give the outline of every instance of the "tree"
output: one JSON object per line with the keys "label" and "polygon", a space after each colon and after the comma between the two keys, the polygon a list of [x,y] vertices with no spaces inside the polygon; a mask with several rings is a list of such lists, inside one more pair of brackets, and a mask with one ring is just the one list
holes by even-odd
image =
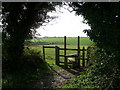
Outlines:
{"label": "tree", "polygon": [[97,42],[97,45],[102,48],[107,49],[118,50],[119,52],[120,47],[119,43],[120,39],[118,38],[120,34],[119,31],[119,23],[120,15],[119,17],[120,13],[119,9],[120,7],[120,3],[83,3],[85,4],[79,3],[73,3],[74,9],[79,16],[80,14],[84,16],[84,18],[89,25],[90,25],[91,28],[92,29],[87,31],[89,36],[90,36],[91,39],[95,42]]}
{"label": "tree", "polygon": [[61,3],[46,2],[32,3],[23,2],[17,3],[19,2],[13,3],[5,2],[3,3],[2,4],[2,22],[3,32],[2,30],[3,36],[3,59],[7,60],[10,64],[9,64],[12,69],[12,70],[17,68],[16,66],[20,67],[19,66],[19,59],[23,52],[24,47],[24,43],[25,39],[32,37],[35,33],[36,31],[34,30],[43,24],[43,23],[47,22],[51,19],[54,19],[48,16],[47,13],[48,12],[55,10],[55,6]]}
{"label": "tree", "polygon": [[70,6],[73,7],[74,11],[76,11],[76,14],[81,15],[79,14],[83,15],[85,22],[89,24],[91,28],[91,30],[86,30],[83,32],[87,32],[88,36],[90,36],[90,39],[94,41],[98,47],[99,49],[97,52],[97,57],[95,71],[97,75],[101,76],[101,80],[98,80],[99,82],[102,81],[102,87],[106,88],[113,87],[119,87],[120,85],[120,60],[119,62],[120,58],[120,37],[119,39],[120,33],[120,22],[119,24],[120,18],[120,3],[84,3],[77,2],[79,3],[70,3]]}

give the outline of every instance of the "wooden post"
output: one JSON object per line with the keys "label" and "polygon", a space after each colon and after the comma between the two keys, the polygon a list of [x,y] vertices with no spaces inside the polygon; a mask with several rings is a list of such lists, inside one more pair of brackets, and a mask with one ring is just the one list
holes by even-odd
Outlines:
{"label": "wooden post", "polygon": [[43,45],[43,58],[45,61],[45,47]]}
{"label": "wooden post", "polygon": [[56,63],[55,61],[56,65],[59,65],[59,47],[55,46],[55,51],[56,57],[55,56],[56,59]]}
{"label": "wooden post", "polygon": [[85,47],[83,47],[83,54],[82,52],[83,56],[83,61],[82,64],[84,68],[85,66]]}
{"label": "wooden post", "polygon": [[64,36],[64,63],[66,69],[67,67],[67,63],[66,50],[66,36]]}
{"label": "wooden post", "polygon": [[78,35],[78,59],[77,64],[78,62],[78,67],[80,67],[80,37]]}

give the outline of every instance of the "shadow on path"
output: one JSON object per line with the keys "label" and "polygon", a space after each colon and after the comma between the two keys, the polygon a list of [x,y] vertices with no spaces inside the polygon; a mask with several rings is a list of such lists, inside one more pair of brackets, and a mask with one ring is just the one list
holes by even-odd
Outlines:
{"label": "shadow on path", "polygon": [[65,80],[75,77],[75,76],[80,74],[81,70],[79,69],[75,69],[77,70],[69,68],[67,69],[63,68],[56,70],[55,70],[50,66],[49,66],[51,69],[53,73],[54,74],[42,76],[40,80],[37,80],[33,82],[30,86],[30,88],[42,89],[45,88],[58,88],[62,85],[63,85]]}

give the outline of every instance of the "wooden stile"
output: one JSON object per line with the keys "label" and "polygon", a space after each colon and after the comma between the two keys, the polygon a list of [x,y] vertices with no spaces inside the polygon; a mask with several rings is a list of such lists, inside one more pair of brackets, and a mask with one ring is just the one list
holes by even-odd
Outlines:
{"label": "wooden stile", "polygon": [[[78,35],[78,44],[77,49],[74,49],[66,48],[66,36],[64,36],[64,48],[60,48],[57,46],[43,46],[43,58],[45,61],[45,48],[55,48],[55,61],[56,65],[60,65],[60,63],[64,63],[64,67],[67,68],[69,67],[67,66],[71,63],[69,62],[68,64],[68,61],[71,61],[67,59],[71,58],[75,58],[73,60],[73,64],[74,62],[77,66],[79,68],[81,64],[80,65],[80,60],[82,60],[82,67],[86,67],[84,66],[88,65],[89,57],[90,50],[89,52],[90,47],[89,46],[86,50],[84,46],[81,50],[80,47],[80,38]],[[67,55],[66,50],[74,50],[78,52],[76,53]],[[60,50],[64,50],[64,54],[62,55],[60,55]],[[60,57],[64,57],[64,62],[62,62],[60,61]],[[85,52],[87,52],[87,58],[85,58]],[[79,54],[82,52],[82,55]]]}

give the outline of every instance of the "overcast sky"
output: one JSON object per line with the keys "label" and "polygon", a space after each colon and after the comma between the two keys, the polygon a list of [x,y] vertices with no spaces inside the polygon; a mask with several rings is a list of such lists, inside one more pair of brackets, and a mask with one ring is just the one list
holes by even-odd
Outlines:
{"label": "overcast sky", "polygon": [[[57,16],[59,17],[49,23],[45,26],[43,26],[37,29],[37,30],[41,35],[42,37],[47,36],[52,37],[56,36],[57,37],[61,37],[65,36],[70,37],[78,37],[76,36],[86,37],[87,35],[83,33],[83,30],[86,29],[90,29],[90,27],[86,24],[83,23],[83,18],[84,17],[75,15],[75,12],[70,12],[64,8],[68,7],[66,6],[63,8],[57,8],[58,12],[53,12],[47,13],[51,16]],[[70,10],[72,9],[70,8],[69,8]],[[60,11],[62,12],[59,12]]]}

